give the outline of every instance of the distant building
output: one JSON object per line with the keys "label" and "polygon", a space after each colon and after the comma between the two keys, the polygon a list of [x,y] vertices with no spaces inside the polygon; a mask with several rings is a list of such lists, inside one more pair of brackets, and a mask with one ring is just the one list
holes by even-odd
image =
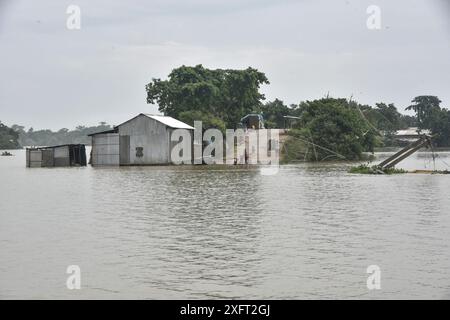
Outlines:
{"label": "distant building", "polygon": [[249,114],[240,119],[240,122],[245,129],[264,129],[264,120],[262,115],[260,114],[252,113],[254,114]]}
{"label": "distant building", "polygon": [[431,135],[431,134],[430,130],[420,130],[416,127],[409,127],[409,128],[401,130],[396,131],[395,136],[396,139],[408,141],[412,140],[416,140],[422,136],[425,135]]}
{"label": "distant building", "polygon": [[290,129],[298,123],[298,121],[302,118],[295,116],[283,116],[284,120],[284,128],[286,129]]}
{"label": "distant building", "polygon": [[81,144],[70,144],[68,145],[62,145],[49,147],[27,148],[26,151],[26,167],[55,167],[78,166],[86,166],[86,158],[85,145]]}
{"label": "distant building", "polygon": [[115,127],[111,130],[90,134],[92,138],[91,165],[96,166],[127,165],[159,165],[172,163],[171,154],[173,148],[178,142],[171,142],[172,133],[177,129],[188,129],[191,135],[191,141],[193,141],[193,132],[194,128],[180,121],[168,116],[157,115],[153,115],[141,113],[135,117]]}

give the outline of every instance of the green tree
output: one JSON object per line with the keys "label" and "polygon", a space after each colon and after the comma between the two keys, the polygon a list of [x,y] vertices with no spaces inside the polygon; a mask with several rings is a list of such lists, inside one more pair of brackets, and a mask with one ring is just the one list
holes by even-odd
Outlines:
{"label": "green tree", "polygon": [[292,115],[294,110],[286,105],[280,99],[275,99],[274,101],[268,102],[264,104],[260,107],[260,111],[263,113],[263,117],[265,121],[265,128],[285,128],[285,120],[284,116]]}
{"label": "green tree", "polygon": [[394,104],[388,104],[380,102],[381,103],[376,103],[375,109],[370,106],[362,106],[364,116],[370,124],[377,129],[375,130],[382,139],[385,146],[392,146],[397,145],[397,141],[395,139],[395,134],[397,130],[402,129],[404,125],[402,121],[402,114],[400,114]]}
{"label": "green tree", "polygon": [[309,148],[315,151],[307,154],[307,160],[318,160],[327,159],[338,154],[350,160],[363,159],[363,152],[374,152],[374,147],[378,144],[374,131],[368,123],[363,120],[358,108],[362,107],[354,102],[350,102],[345,99],[324,98],[319,100],[309,101],[300,103],[298,112],[299,112],[301,119],[298,125],[298,130],[293,131],[294,138],[300,138],[309,142],[309,146],[318,146]]}
{"label": "green tree", "polygon": [[25,131],[23,126],[15,125],[12,126],[18,134],[20,146],[48,146],[64,144],[75,144],[80,143],[89,145],[91,143],[91,139],[87,134],[108,130],[113,128],[102,121],[98,126],[87,127],[82,125],[77,126],[75,130],[70,130],[66,128],[63,128],[55,132],[49,129],[37,130],[31,128],[27,131]]}
{"label": "green tree", "polygon": [[413,110],[416,114],[418,125],[420,129],[429,129],[431,124],[430,125],[430,120],[432,115],[434,111],[440,110],[440,106],[441,100],[436,96],[416,96],[412,101],[413,104],[407,107],[406,110]]}
{"label": "green tree", "polygon": [[400,119],[400,129],[405,129],[411,127],[418,127],[417,117],[409,115],[401,114]]}
{"label": "green tree", "polygon": [[244,70],[220,69],[213,70],[205,68],[201,65],[193,66],[182,66],[173,70],[168,76],[168,80],[154,79],[146,85],[147,97],[147,103],[158,104],[159,111],[169,116],[180,118],[181,113],[199,111],[203,114],[209,114],[216,118],[220,119],[230,128],[235,128],[242,116],[258,108],[265,97],[259,91],[260,85],[270,83],[264,74],[250,67]]}
{"label": "green tree", "polygon": [[412,101],[414,104],[405,109],[412,110],[416,113],[417,122],[420,129],[430,129],[434,137],[435,144],[440,147],[450,147],[450,119],[449,110],[440,107],[441,100],[436,96],[417,96]]}
{"label": "green tree", "polygon": [[435,109],[430,116],[429,120],[431,133],[432,133],[434,137],[433,140],[435,144],[439,147],[450,147],[450,110],[444,109],[439,110]]}
{"label": "green tree", "polygon": [[179,114],[179,119],[184,122],[194,126],[194,121],[202,121],[202,128],[205,130],[211,128],[216,128],[220,130],[225,134],[226,127],[225,122],[219,118],[209,113],[204,112],[196,110],[191,111],[184,111]]}
{"label": "green tree", "polygon": [[0,121],[0,149],[16,149],[20,148],[20,145],[18,141],[19,135],[18,133],[11,128],[10,128],[5,125]]}
{"label": "green tree", "polygon": [[392,133],[401,128],[401,115],[393,103],[388,104],[382,103],[376,103],[376,107],[375,109],[381,116],[377,124],[378,129],[385,131],[391,134]]}

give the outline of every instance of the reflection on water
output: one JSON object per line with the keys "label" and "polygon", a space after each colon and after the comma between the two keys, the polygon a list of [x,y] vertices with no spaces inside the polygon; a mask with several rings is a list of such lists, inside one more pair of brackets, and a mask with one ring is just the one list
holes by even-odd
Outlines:
{"label": "reflection on water", "polygon": [[[24,151],[14,151],[16,157],[0,157],[0,298],[323,298],[450,298],[450,235],[449,198],[450,176],[419,174],[384,176],[353,175],[346,173],[350,164],[334,163],[286,165],[274,176],[262,176],[257,169],[222,168],[207,166],[194,167],[60,168],[25,168]],[[372,264],[380,265],[382,274],[381,291],[369,291],[366,287],[366,267]],[[73,264],[81,266],[82,290],[66,290],[66,267]],[[407,169],[433,169],[430,154],[419,153],[400,165]],[[442,152],[436,162],[437,169],[446,169],[444,162],[450,163],[450,153]],[[382,159],[390,154],[377,154]]]}

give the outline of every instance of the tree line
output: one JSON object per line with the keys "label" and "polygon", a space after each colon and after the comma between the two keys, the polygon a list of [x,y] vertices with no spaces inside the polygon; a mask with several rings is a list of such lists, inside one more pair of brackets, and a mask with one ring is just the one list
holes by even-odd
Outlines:
{"label": "tree line", "polygon": [[[284,128],[289,121],[291,135],[301,141],[306,141],[324,148],[316,148],[307,158],[311,160],[326,157],[326,150],[333,150],[349,159],[361,159],[363,152],[372,152],[376,146],[393,146],[397,145],[394,135],[397,130],[416,126],[420,130],[429,129],[435,137],[436,146],[443,147],[450,147],[450,111],[440,106],[441,101],[436,96],[419,96],[414,98],[411,105],[405,109],[415,111],[415,116],[401,114],[393,103],[377,103],[373,106],[359,104],[351,99],[326,97],[297,104],[285,105],[281,99],[265,102],[265,96],[259,92],[261,85],[270,84],[265,74],[253,68],[243,70],[221,69],[212,70],[197,64],[197,66],[182,66],[173,70],[166,80],[154,79],[146,85],[147,103],[157,104],[160,112],[179,119],[192,125],[194,120],[202,120],[204,128],[217,128],[221,130],[238,127],[240,118],[250,113],[262,113],[267,128]],[[295,122],[284,117],[300,118]]]}
{"label": "tree line", "polygon": [[20,144],[18,140],[19,136],[19,135],[16,131],[11,128],[10,128],[5,125],[0,121],[0,149],[15,149],[20,148]]}
{"label": "tree line", "polygon": [[[351,99],[326,97],[310,101],[304,101],[297,104],[285,105],[281,99],[265,102],[265,96],[259,91],[262,85],[269,84],[269,80],[264,73],[250,67],[244,70],[224,69],[209,69],[197,64],[197,66],[182,66],[173,70],[165,80],[153,79],[146,85],[147,103],[157,104],[160,112],[178,119],[192,125],[195,120],[202,120],[204,129],[215,128],[223,131],[227,128],[238,128],[242,117],[250,113],[262,113],[267,128],[283,128],[289,125],[291,136],[301,141],[307,141],[323,147],[324,149],[317,148],[305,158],[313,159],[326,157],[326,150],[332,150],[348,159],[360,159],[363,152],[372,152],[376,146],[393,146],[397,143],[394,137],[396,130],[417,126],[420,130],[429,129],[432,133],[437,147],[450,147],[450,111],[442,107],[439,98],[435,96],[417,96],[406,109],[415,112],[414,117],[400,113],[394,104],[380,102],[372,106],[359,103]],[[22,126],[14,125],[10,128],[0,123],[0,148],[14,148],[33,145],[53,145],[73,143],[90,144],[90,138],[86,135],[96,132],[111,129],[109,125],[102,121],[99,125],[90,127],[78,126],[74,131],[64,128],[57,131],[26,129]],[[285,116],[293,117],[288,120]]]}
{"label": "tree line", "polygon": [[[104,122],[100,122],[98,126],[92,126],[88,127],[80,125],[73,130],[63,128],[57,131],[53,131],[48,129],[35,130],[31,127],[26,131],[24,126],[16,125],[12,125],[10,129],[0,122],[0,149],[16,149],[28,146],[52,146],[66,144],[91,144],[91,140],[88,134],[112,129],[112,127]],[[12,141],[8,143],[9,139]]]}

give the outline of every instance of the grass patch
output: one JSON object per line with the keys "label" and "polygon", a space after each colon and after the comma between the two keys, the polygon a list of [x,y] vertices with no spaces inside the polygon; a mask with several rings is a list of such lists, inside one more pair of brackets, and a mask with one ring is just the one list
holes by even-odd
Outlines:
{"label": "grass patch", "polygon": [[367,164],[363,164],[358,166],[350,168],[349,173],[364,174],[400,174],[407,173],[409,172],[403,169],[392,168],[386,169],[383,170],[376,166],[370,166]]}

